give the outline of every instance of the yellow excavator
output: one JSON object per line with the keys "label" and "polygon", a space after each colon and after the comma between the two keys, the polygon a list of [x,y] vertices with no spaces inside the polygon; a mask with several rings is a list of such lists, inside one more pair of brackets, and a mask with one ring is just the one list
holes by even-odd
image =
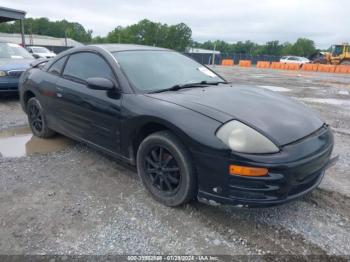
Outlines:
{"label": "yellow excavator", "polygon": [[327,64],[342,65],[350,65],[350,46],[348,43],[344,43],[340,45],[333,45],[331,48],[330,52],[326,52],[325,55],[325,59]]}

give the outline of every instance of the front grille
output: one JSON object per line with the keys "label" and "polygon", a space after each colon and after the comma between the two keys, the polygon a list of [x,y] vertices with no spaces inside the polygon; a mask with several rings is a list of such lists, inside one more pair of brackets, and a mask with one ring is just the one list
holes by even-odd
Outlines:
{"label": "front grille", "polygon": [[11,77],[15,77],[19,78],[24,71],[22,70],[10,70],[12,71],[8,71],[7,74]]}
{"label": "front grille", "polygon": [[257,177],[251,178],[247,177],[233,176],[229,178],[228,188],[228,192],[229,197],[234,199],[249,200],[273,200],[282,197],[281,187],[285,184],[283,175],[279,174],[275,174],[269,173],[267,177]]}
{"label": "front grille", "polygon": [[323,170],[319,170],[319,171],[313,173],[301,179],[298,179],[296,176],[295,179],[291,184],[291,187],[288,193],[289,196],[291,196],[302,192],[305,191],[315,185],[323,174],[324,171]]}
{"label": "front grille", "polygon": [[267,177],[256,177],[252,178],[244,177],[230,177],[228,181],[227,194],[231,199],[248,200],[252,201],[267,200],[272,200],[283,199],[304,192],[313,187],[319,180],[323,174],[323,168],[311,173],[306,172],[302,172],[299,170],[291,170],[286,174],[269,173]]}
{"label": "front grille", "polygon": [[[313,158],[307,159],[298,164],[282,164],[269,169],[267,176],[257,177],[248,177],[228,175],[226,186],[223,193],[233,200],[245,200],[248,202],[265,202],[277,200],[293,199],[293,197],[297,197],[307,192],[319,184],[323,176],[325,168],[329,160],[332,150],[332,137],[326,126],[313,134],[314,137],[308,137],[306,141],[299,141],[299,143],[304,143],[301,149],[309,145],[313,151]],[[299,150],[297,144],[292,144],[288,150],[294,154]]]}

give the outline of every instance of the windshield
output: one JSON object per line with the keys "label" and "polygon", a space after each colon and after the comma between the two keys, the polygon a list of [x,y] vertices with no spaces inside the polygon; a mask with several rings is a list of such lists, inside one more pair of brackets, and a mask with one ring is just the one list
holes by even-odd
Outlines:
{"label": "windshield", "polygon": [[16,59],[33,58],[33,57],[27,50],[20,46],[16,44],[8,43],[0,43],[0,58],[11,58]]}
{"label": "windshield", "polygon": [[32,47],[33,52],[36,53],[50,53],[50,52],[47,48],[41,47]]}
{"label": "windshield", "polygon": [[175,85],[181,84],[196,83],[204,81],[209,82],[225,81],[208,69],[200,64],[189,58],[176,52],[170,51],[124,51],[113,53],[121,67],[121,68],[128,78],[137,89],[148,92],[150,91],[166,89]]}
{"label": "windshield", "polygon": [[333,46],[332,49],[332,54],[335,56],[337,56],[341,54],[342,52],[343,46],[339,45],[335,45],[337,46]]}

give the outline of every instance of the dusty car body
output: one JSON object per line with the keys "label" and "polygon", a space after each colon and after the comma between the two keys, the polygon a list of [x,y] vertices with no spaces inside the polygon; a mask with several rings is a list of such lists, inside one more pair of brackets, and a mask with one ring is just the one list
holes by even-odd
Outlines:
{"label": "dusty car body", "polygon": [[27,70],[20,79],[20,98],[23,109],[28,115],[30,125],[35,136],[48,138],[57,132],[92,146],[137,167],[140,176],[146,188],[155,199],[168,206],[178,206],[195,198],[205,203],[253,206],[269,206],[284,203],[297,198],[313,190],[321,181],[326,170],[336,159],[330,159],[334,143],[331,130],[314,112],[305,106],[273,92],[247,86],[238,86],[226,82],[223,78],[204,66],[176,52],[160,48],[132,45],[97,45],[71,49],[60,54],[42,67]]}

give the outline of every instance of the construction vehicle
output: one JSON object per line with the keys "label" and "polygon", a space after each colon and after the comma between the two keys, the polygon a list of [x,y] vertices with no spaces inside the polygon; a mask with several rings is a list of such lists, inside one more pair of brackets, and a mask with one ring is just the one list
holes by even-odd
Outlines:
{"label": "construction vehicle", "polygon": [[340,45],[333,45],[331,48],[330,52],[326,52],[325,55],[325,59],[327,63],[327,64],[342,65],[350,65],[350,46],[348,43],[344,43]]}

